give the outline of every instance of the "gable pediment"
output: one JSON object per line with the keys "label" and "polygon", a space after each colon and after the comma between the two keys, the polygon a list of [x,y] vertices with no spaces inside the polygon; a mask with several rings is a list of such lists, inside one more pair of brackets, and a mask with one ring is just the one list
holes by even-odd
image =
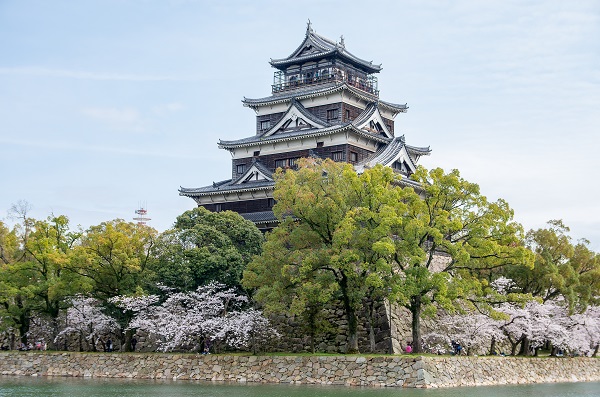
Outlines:
{"label": "gable pediment", "polygon": [[261,181],[273,181],[272,175],[270,175],[259,167],[254,163],[235,183],[237,185],[241,185],[245,183]]}
{"label": "gable pediment", "polygon": [[294,57],[300,57],[313,54],[321,52],[311,44],[309,42],[308,44],[303,47],[303,49]]}
{"label": "gable pediment", "polygon": [[408,173],[412,174],[416,171],[416,167],[412,159],[407,151],[404,145],[395,155],[383,164],[384,166],[388,166],[403,173]]}
{"label": "gable pediment", "polygon": [[292,100],[289,108],[280,120],[262,136],[266,137],[281,133],[300,130],[322,128],[323,128],[329,125],[320,120],[315,116],[311,114],[303,107],[299,101]]}
{"label": "gable pediment", "polygon": [[375,134],[382,135],[388,138],[393,138],[394,136],[392,132],[388,128],[377,106],[375,105],[371,105],[366,108],[362,115],[357,118],[353,124],[358,128],[367,132]]}

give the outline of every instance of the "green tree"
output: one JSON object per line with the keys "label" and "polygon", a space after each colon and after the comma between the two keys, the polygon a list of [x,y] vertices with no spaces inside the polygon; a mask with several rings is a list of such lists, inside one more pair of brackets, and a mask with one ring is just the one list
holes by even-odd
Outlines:
{"label": "green tree", "polygon": [[306,159],[299,162],[299,171],[277,172],[274,196],[277,202],[273,210],[280,219],[292,216],[267,237],[262,256],[256,258],[249,266],[244,276],[244,286],[257,289],[255,299],[271,308],[276,308],[279,302],[285,302],[286,294],[292,300],[290,307],[297,313],[309,317],[315,305],[334,298],[340,299],[348,323],[347,346],[347,353],[358,352],[358,310],[363,307],[365,300],[375,295],[379,297],[386,296],[391,281],[400,277],[391,261],[393,244],[391,238],[391,227],[401,220],[401,214],[406,210],[402,200],[404,193],[402,189],[395,185],[396,176],[391,169],[378,166],[357,176],[351,165],[331,161]]}
{"label": "green tree", "polygon": [[480,193],[478,185],[462,179],[457,169],[447,173],[439,168],[428,171],[420,167],[411,178],[420,184],[417,195],[410,196],[406,217],[397,233],[396,252],[405,254],[401,264],[404,277],[393,288],[393,299],[410,310],[412,317],[412,335],[416,354],[421,351],[420,317],[424,314],[431,313],[438,307],[451,311],[458,307],[470,306],[472,297],[486,294],[486,275],[491,271],[520,264],[530,267],[533,258],[529,250],[522,246],[522,226],[513,221],[513,212],[504,200],[490,202]]}
{"label": "green tree", "polygon": [[148,266],[151,256],[151,251],[155,243],[157,232],[151,227],[117,219],[111,221],[103,222],[96,226],[91,226],[82,236],[81,243],[77,248],[76,256],[72,262],[72,269],[87,279],[90,285],[91,294],[102,302],[106,302],[111,298],[121,295],[129,295],[137,293],[145,284],[148,276]]}
{"label": "green tree", "polygon": [[23,275],[20,279],[26,283],[21,288],[27,288],[34,298],[32,305],[36,314],[49,318],[53,336],[49,342],[51,348],[54,348],[53,343],[54,338],[58,333],[58,318],[62,310],[68,306],[70,298],[81,291],[81,278],[75,273],[68,270],[72,258],[73,246],[78,242],[81,233],[69,231],[69,219],[63,215],[57,216],[51,215],[45,220],[35,221],[31,232],[25,244],[25,258],[16,264],[12,270]]}
{"label": "green tree", "polygon": [[178,216],[173,228],[160,235],[154,250],[155,260],[152,267],[158,281],[167,286],[182,291],[192,291],[214,280],[232,287],[239,287],[243,271],[253,256],[260,253],[263,236],[254,224],[233,211],[211,212],[202,207],[197,207]]}
{"label": "green tree", "polygon": [[[285,239],[278,233],[269,234],[263,255],[251,263],[245,276],[246,286],[257,288],[256,298],[263,302],[279,298],[283,291],[298,287],[307,282],[325,281],[323,288],[337,290],[345,311],[348,323],[348,353],[357,351],[357,311],[368,298],[381,299],[388,298],[411,310],[415,352],[420,352],[420,317],[438,307],[453,309],[457,299],[467,299],[482,292],[486,285],[481,279],[485,273],[498,268],[532,261],[529,251],[520,244],[521,226],[512,221],[513,214],[505,201],[489,202],[480,194],[478,186],[461,179],[457,170],[446,174],[440,168],[428,172],[421,167],[413,177],[420,187],[416,193],[411,187],[400,188],[397,174],[390,169],[379,166],[357,175],[350,165],[324,161],[306,160],[301,162],[297,172],[291,171],[276,174],[275,197],[277,201],[274,211],[281,218],[291,216],[298,221],[285,223],[289,236]],[[280,274],[292,274],[291,283],[286,279],[279,285]]]}
{"label": "green tree", "polygon": [[[314,272],[309,275],[301,273],[305,270],[301,265],[304,252],[311,243],[294,238],[299,233],[293,233],[296,226],[295,221],[288,217],[279,226],[269,233],[263,247],[264,254],[255,258],[248,266],[243,275],[243,285],[249,289],[255,289],[253,297],[255,301],[260,302],[265,313],[270,314],[291,313],[299,318],[303,330],[310,336],[310,350],[315,353],[315,339],[317,335],[330,330],[330,325],[324,316],[324,308],[337,294],[338,287],[331,272]],[[263,260],[268,257],[268,262]]]}
{"label": "green tree", "polygon": [[116,219],[89,228],[82,236],[81,243],[77,248],[72,262],[71,269],[86,279],[89,286],[89,294],[100,301],[106,312],[117,320],[121,331],[118,337],[125,349],[129,349],[129,342],[133,333],[125,331],[133,315],[118,308],[111,299],[118,296],[139,295],[144,294],[144,286],[148,285],[151,274],[149,267],[151,259],[151,252],[155,242],[157,234],[156,230],[148,226]]}
{"label": "green tree", "polygon": [[569,235],[570,229],[560,220],[550,220],[547,227],[529,231],[526,236],[526,244],[535,254],[534,266],[530,268],[522,266],[513,267],[508,276],[515,281],[517,289],[524,293],[529,293],[545,302],[561,297],[565,299],[571,311],[584,311],[591,304],[597,304],[600,294],[600,262],[598,254],[589,249],[589,241],[582,239],[574,245]]}
{"label": "green tree", "polygon": [[[16,229],[10,230],[4,223],[0,221],[0,331],[9,331],[14,328],[24,331],[22,335],[28,330],[29,322],[29,310],[23,306],[23,291],[20,291],[15,282],[15,274],[13,266],[21,255],[19,247],[19,239]],[[11,348],[14,347],[14,338],[11,341]],[[14,332],[9,332],[10,336],[14,337]]]}
{"label": "green tree", "polygon": [[[4,265],[0,271],[0,279],[2,294],[2,303],[12,325],[19,329],[22,342],[27,343],[26,338],[32,316],[48,319],[54,336],[58,333],[58,318],[61,310],[67,306],[69,297],[75,293],[78,286],[77,277],[66,269],[70,260],[73,245],[80,235],[70,231],[68,217],[50,215],[46,220],[35,220],[27,216],[28,204],[21,202],[10,210],[22,222],[10,233],[6,235],[6,228],[0,232],[3,241],[1,249]],[[51,337],[50,348],[54,346]]]}

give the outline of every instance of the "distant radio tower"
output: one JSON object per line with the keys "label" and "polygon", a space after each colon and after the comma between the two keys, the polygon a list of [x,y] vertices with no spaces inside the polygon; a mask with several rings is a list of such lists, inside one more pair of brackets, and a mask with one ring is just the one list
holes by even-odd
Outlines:
{"label": "distant radio tower", "polygon": [[147,215],[148,212],[144,205],[139,205],[139,209],[135,210],[135,212],[138,216],[133,218],[133,220],[137,221],[138,226],[139,225],[146,225],[147,222],[151,220],[151,218],[148,218]]}

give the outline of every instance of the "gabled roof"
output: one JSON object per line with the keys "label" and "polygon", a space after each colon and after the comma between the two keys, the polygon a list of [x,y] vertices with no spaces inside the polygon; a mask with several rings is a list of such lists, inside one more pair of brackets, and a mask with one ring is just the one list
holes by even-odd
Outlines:
{"label": "gabled roof", "polygon": [[218,182],[213,182],[213,185],[197,188],[188,188],[180,187],[179,192],[180,196],[186,196],[190,197],[211,195],[215,194],[230,193],[257,190],[264,190],[274,187],[273,173],[257,159],[253,159],[250,167],[244,174],[235,179],[230,179]]}
{"label": "gabled roof", "polygon": [[239,214],[244,218],[253,222],[256,224],[263,224],[270,223],[278,221],[273,211],[261,211],[263,212],[245,213]]}
{"label": "gabled roof", "polygon": [[189,197],[202,196],[219,195],[225,193],[235,193],[251,191],[259,191],[272,189],[274,185],[274,181],[271,180],[250,181],[243,184],[234,184],[230,178],[229,180],[223,181],[218,184],[197,188],[190,188],[180,187],[179,191],[179,195]]}
{"label": "gabled roof", "polygon": [[381,148],[370,156],[355,166],[356,171],[360,173],[364,171],[364,169],[373,167],[377,164],[381,164],[385,166],[392,166],[395,161],[405,161],[409,168],[411,173],[414,173],[416,169],[416,163],[421,155],[429,155],[432,151],[428,148],[418,148],[406,145],[404,136],[394,138],[389,144]]}
{"label": "gabled roof", "polygon": [[406,112],[408,108],[407,104],[397,104],[381,100],[376,96],[363,91],[349,85],[344,82],[314,86],[308,86],[304,89],[300,89],[289,92],[285,92],[267,97],[254,99],[244,97],[242,103],[246,106],[252,108],[257,108],[263,106],[271,106],[276,104],[289,102],[293,99],[300,100],[326,96],[334,93],[343,91],[348,92],[361,99],[368,102],[378,102],[378,106],[382,109],[385,109],[395,113]]}
{"label": "gabled roof", "polygon": [[250,182],[267,181],[273,181],[273,173],[266,167],[260,162],[255,159],[254,158],[251,164],[247,171],[231,183],[233,185],[239,185],[246,184]]}
{"label": "gabled roof", "polygon": [[334,125],[329,127],[278,133],[270,136],[254,136],[237,140],[229,141],[219,140],[219,148],[228,149],[228,150],[237,148],[255,146],[258,144],[275,143],[296,140],[300,138],[317,137],[329,135],[344,131],[353,132],[363,137],[382,143],[389,143],[391,139],[381,135],[377,135],[358,128],[351,123],[347,123],[340,125]]}
{"label": "gabled roof", "polygon": [[381,65],[373,65],[372,61],[366,61],[357,57],[346,50],[343,39],[338,43],[317,34],[313,30],[309,21],[307,28],[304,40],[292,54],[285,58],[279,59],[271,59],[270,64],[277,69],[284,70],[291,65],[324,58],[327,57],[336,57],[352,64],[368,73],[377,73],[382,70]]}
{"label": "gabled roof", "polygon": [[[284,131],[288,129],[297,129],[295,130],[305,129],[324,128],[332,125],[320,119],[311,113],[298,101],[293,97],[290,102],[290,105],[287,111],[277,123],[262,135],[263,138],[276,134],[282,127]],[[293,128],[289,126],[293,124]]]}
{"label": "gabled roof", "polygon": [[355,126],[360,129],[363,129],[375,133],[381,133],[385,136],[389,138],[393,138],[393,133],[389,130],[382,117],[379,111],[377,103],[370,103],[365,109],[352,123]]}

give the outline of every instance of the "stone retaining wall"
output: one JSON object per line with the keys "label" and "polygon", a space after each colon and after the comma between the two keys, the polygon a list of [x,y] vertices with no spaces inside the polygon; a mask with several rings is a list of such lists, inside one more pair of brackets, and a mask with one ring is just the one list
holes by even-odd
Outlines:
{"label": "stone retaining wall", "polygon": [[349,385],[364,386],[429,387],[445,387],[529,383],[587,381],[600,381],[600,359],[588,358],[530,358],[496,357],[453,357],[389,356],[368,357],[362,356],[274,356],[218,355],[119,353],[65,353],[43,352],[0,352],[0,374],[18,376],[112,377],[120,378],[171,379],[212,381]]}

